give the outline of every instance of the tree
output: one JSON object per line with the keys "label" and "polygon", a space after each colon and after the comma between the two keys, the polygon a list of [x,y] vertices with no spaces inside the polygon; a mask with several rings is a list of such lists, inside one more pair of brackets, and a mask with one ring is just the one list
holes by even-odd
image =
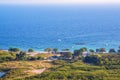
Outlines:
{"label": "tree", "polygon": [[87,48],[85,47],[81,48],[79,50],[80,53],[86,52],[84,51],[87,51]]}
{"label": "tree", "polygon": [[59,49],[55,48],[53,50],[56,54],[58,50]]}
{"label": "tree", "polygon": [[32,61],[37,60],[37,58],[33,56],[29,57],[27,59]]}
{"label": "tree", "polygon": [[106,48],[101,48],[99,49],[101,53],[102,51],[102,53],[107,51],[104,49]]}
{"label": "tree", "polygon": [[7,50],[11,52],[13,51],[13,48],[11,47]]}
{"label": "tree", "polygon": [[83,47],[83,48],[78,49],[80,50],[74,50],[74,56],[80,57],[80,54],[81,56],[83,52],[87,51],[87,48]]}
{"label": "tree", "polygon": [[86,49],[88,48],[84,47],[79,50],[82,52],[84,52],[88,50]]}
{"label": "tree", "polygon": [[89,52],[93,53],[96,52],[92,49],[90,49]]}
{"label": "tree", "polygon": [[118,53],[120,53],[120,50],[118,50]]}
{"label": "tree", "polygon": [[29,50],[28,48],[28,52],[34,52],[34,50],[30,48]]}
{"label": "tree", "polygon": [[70,52],[68,52],[64,54],[64,57],[69,58],[70,58],[72,57],[72,53]]}
{"label": "tree", "polygon": [[15,52],[19,52],[21,50],[18,48],[13,48],[14,53]]}
{"label": "tree", "polygon": [[50,48],[46,48],[45,51],[48,52],[52,51],[52,49]]}
{"label": "tree", "polygon": [[118,48],[118,53],[120,53],[120,45]]}
{"label": "tree", "polygon": [[92,63],[93,64],[100,65],[100,60],[98,56],[96,55],[89,55],[91,56],[86,56],[83,61],[87,63]]}
{"label": "tree", "polygon": [[100,49],[96,49],[96,52],[100,52]]}
{"label": "tree", "polygon": [[81,54],[79,50],[74,50],[74,56],[80,56]]}
{"label": "tree", "polygon": [[114,50],[113,48],[109,50],[109,53],[116,53],[115,48]]}
{"label": "tree", "polygon": [[14,48],[10,47],[8,50],[8,51],[13,52],[19,52],[21,50],[18,48]]}
{"label": "tree", "polygon": [[19,60],[25,60],[26,54],[26,52],[20,51],[20,53],[16,54],[16,59]]}
{"label": "tree", "polygon": [[44,58],[40,56],[36,58],[38,59],[36,60],[43,60]]}

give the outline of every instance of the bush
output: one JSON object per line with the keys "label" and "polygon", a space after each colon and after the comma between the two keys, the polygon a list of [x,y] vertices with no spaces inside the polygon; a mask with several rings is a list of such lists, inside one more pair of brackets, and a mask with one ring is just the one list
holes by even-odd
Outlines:
{"label": "bush", "polygon": [[18,48],[14,48],[10,47],[8,50],[8,51],[13,52],[19,52],[21,50]]}
{"label": "bush", "polygon": [[92,63],[90,64],[100,65],[100,58],[96,55],[89,55],[91,56],[86,56],[83,61],[86,63]]}
{"label": "bush", "polygon": [[28,49],[28,52],[34,52],[34,50],[32,49]]}
{"label": "bush", "polygon": [[15,54],[7,52],[0,52],[0,62],[7,61],[11,61],[15,59]]}
{"label": "bush", "polygon": [[37,56],[37,60],[43,60],[44,58],[39,56],[38,58]]}

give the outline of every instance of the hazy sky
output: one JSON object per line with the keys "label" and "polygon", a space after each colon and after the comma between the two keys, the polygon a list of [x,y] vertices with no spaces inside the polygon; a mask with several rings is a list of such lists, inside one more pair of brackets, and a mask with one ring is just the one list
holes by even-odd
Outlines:
{"label": "hazy sky", "polygon": [[120,4],[120,0],[0,0],[0,4]]}

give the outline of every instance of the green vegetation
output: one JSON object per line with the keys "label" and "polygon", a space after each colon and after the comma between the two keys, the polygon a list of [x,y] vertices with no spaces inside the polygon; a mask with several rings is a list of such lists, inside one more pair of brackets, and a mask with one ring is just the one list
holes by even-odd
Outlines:
{"label": "green vegetation", "polygon": [[118,51],[119,54],[120,52],[120,46],[117,48],[119,48]]}
{"label": "green vegetation", "polygon": [[49,52],[48,53],[52,51],[52,49],[51,48],[47,48],[43,51]]}
{"label": "green vegetation", "polygon": [[100,60],[98,56],[96,55],[89,55],[91,56],[87,56],[82,60],[86,63],[88,63],[98,65],[100,64]]}
{"label": "green vegetation", "polygon": [[70,52],[68,52],[64,54],[63,53],[62,57],[69,58],[70,58],[72,57],[72,53]]}
{"label": "green vegetation", "polygon": [[16,60],[25,60],[26,58],[26,52],[20,51],[20,53],[18,54],[16,54]]}
{"label": "green vegetation", "polygon": [[0,80],[13,80],[20,79],[31,76],[35,76],[37,74],[31,71],[36,70],[38,70],[43,68],[43,64],[44,65],[48,68],[50,67],[50,63],[48,63],[44,61],[12,61],[10,62],[4,62],[0,64],[0,70],[3,71],[7,71],[6,75],[2,78],[0,78]]}
{"label": "green vegetation", "polygon": [[46,54],[42,53],[40,54],[36,54],[35,57],[41,57],[45,59],[49,57],[54,56],[54,54],[44,53]]}
{"label": "green vegetation", "polygon": [[111,48],[109,51],[109,53],[116,53],[115,49]]}
{"label": "green vegetation", "polygon": [[97,55],[99,54],[95,55],[90,55],[86,57],[85,57],[83,61],[86,63],[89,63],[97,65],[103,65],[107,66],[108,64],[108,66],[115,65],[120,65],[120,54],[111,54],[105,53],[107,54],[101,54]]}
{"label": "green vegetation", "polygon": [[[87,51],[87,49],[88,48],[84,47],[77,50],[74,50],[74,56],[79,58],[82,54],[82,53]],[[90,49],[90,51],[91,51],[91,50]]]}
{"label": "green vegetation", "polygon": [[0,51],[0,62],[9,61],[11,61],[15,59],[16,57],[15,53],[10,52],[10,53],[4,51]]}
{"label": "green vegetation", "polygon": [[28,48],[28,52],[34,52],[34,50],[30,48],[29,50]]}
{"label": "green vegetation", "polygon": [[27,57],[27,60],[31,61],[38,60],[44,60],[44,58],[40,56],[31,56]]}
{"label": "green vegetation", "polygon": [[[40,54],[34,56],[30,56],[27,54],[25,54],[27,53],[23,51],[15,52],[10,52],[4,51],[0,51],[0,62],[13,61],[28,61],[39,60],[43,60],[45,55],[50,56],[46,54],[42,54],[38,55]],[[52,55],[51,54],[51,56],[52,56]]]}
{"label": "green vegetation", "polygon": [[19,52],[21,50],[18,48],[14,48],[10,47],[8,50],[8,51],[13,52]]}
{"label": "green vegetation", "polygon": [[99,52],[103,52],[101,53],[106,52],[105,48],[101,48],[100,47]]}
{"label": "green vegetation", "polygon": [[[25,78],[24,80],[30,80],[28,79],[36,80],[40,80],[38,79],[43,80],[70,80],[68,79],[73,80],[119,80],[120,78],[120,58],[119,60],[120,54],[103,54],[99,55],[91,55],[88,57],[84,58],[83,62],[82,60],[76,60],[78,61],[73,60],[69,61],[59,60],[51,62],[53,63],[53,67],[48,70],[45,72],[43,74],[30,77]],[[83,63],[85,62],[87,61],[87,63]]]}
{"label": "green vegetation", "polygon": [[[113,49],[110,49],[108,54],[105,49],[106,48],[102,48],[96,49],[96,53],[93,49],[88,49],[84,47],[84,48],[79,49],[74,51],[74,53],[72,53],[68,51],[63,51],[64,54],[59,57],[71,58],[69,59],[63,60],[59,60],[47,61],[47,58],[52,56],[59,55],[57,54],[48,54],[50,53],[42,54],[36,54],[32,56],[29,55],[22,51],[17,52],[11,51],[7,52],[3,51],[0,51],[0,71],[6,71],[6,75],[3,76],[0,80],[119,80],[120,78],[120,52],[119,54],[120,47],[117,52]],[[46,50],[47,52],[54,51],[57,53],[57,49],[55,49],[47,48]],[[89,52],[89,55],[82,57],[83,52]],[[40,68],[41,69],[44,69],[45,67],[45,71],[42,72],[44,73],[39,73]],[[36,70],[38,73],[35,73]],[[45,61],[42,59],[46,59]],[[74,58],[77,57],[79,58]]]}
{"label": "green vegetation", "polygon": [[44,73],[40,75],[32,76],[34,77],[25,78],[25,80],[30,80],[28,79],[36,80],[40,80],[38,79],[43,80],[59,80],[57,79],[64,80],[70,80],[68,79],[73,80],[102,80],[105,75],[105,78],[108,74],[106,71],[104,65],[103,67],[99,66],[89,65],[90,64],[85,64],[81,61],[71,62],[59,61],[61,62],[57,61],[56,62],[52,62],[54,63],[54,67],[53,67],[48,71],[47,71]]}
{"label": "green vegetation", "polygon": [[95,51],[93,49],[89,49],[89,52],[94,53]]}
{"label": "green vegetation", "polygon": [[56,53],[59,51],[57,50],[59,49],[55,48],[52,50]]}

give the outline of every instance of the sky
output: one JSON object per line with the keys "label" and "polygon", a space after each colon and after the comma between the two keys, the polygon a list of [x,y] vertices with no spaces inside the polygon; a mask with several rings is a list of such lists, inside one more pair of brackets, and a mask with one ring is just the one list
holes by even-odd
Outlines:
{"label": "sky", "polygon": [[99,4],[102,5],[100,4],[104,5],[105,4],[106,5],[113,4],[117,5],[115,4],[120,4],[120,0],[0,0],[0,4],[79,4],[83,5],[88,4],[86,5],[90,4],[88,5],[94,5],[92,4],[97,5]]}

